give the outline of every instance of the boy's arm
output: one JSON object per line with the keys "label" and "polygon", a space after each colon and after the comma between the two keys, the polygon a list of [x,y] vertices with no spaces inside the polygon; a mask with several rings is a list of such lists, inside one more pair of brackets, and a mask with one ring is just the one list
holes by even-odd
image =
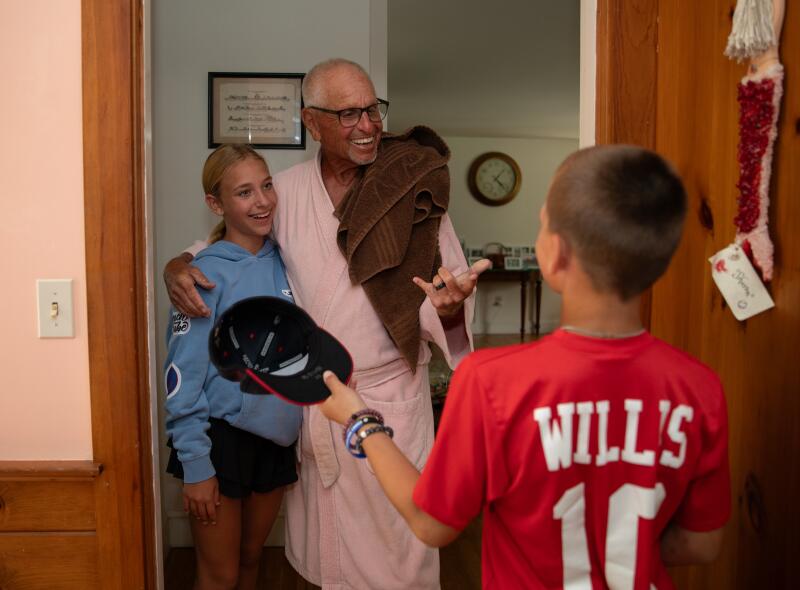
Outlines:
{"label": "boy's arm", "polygon": [[661,554],[664,565],[673,566],[711,563],[718,555],[721,548],[723,532],[722,528],[704,532],[689,531],[673,523],[667,527],[661,537]]}
{"label": "boy's arm", "polygon": [[367,456],[378,480],[388,498],[408,524],[413,533],[425,544],[432,547],[441,547],[455,540],[460,531],[442,523],[418,507],[412,499],[413,491],[420,474],[385,433],[376,433],[363,441],[362,448]]}
{"label": "boy's arm", "polygon": [[[364,439],[362,447],[380,484],[388,498],[408,524],[413,533],[428,546],[438,547],[451,543],[461,532],[442,523],[418,507],[412,499],[413,491],[420,474],[385,433],[376,433]],[[326,417],[344,425],[351,415],[367,406],[354,390],[341,383],[332,372],[326,371],[324,376],[325,382],[333,395],[319,407]]]}
{"label": "boy's arm", "polygon": [[666,565],[684,565],[709,562],[716,558],[721,548],[723,527],[729,518],[731,510],[731,489],[728,456],[728,430],[727,407],[721,383],[716,375],[709,374],[710,381],[702,386],[705,398],[702,414],[695,415],[701,427],[702,449],[694,466],[692,477],[684,497],[661,536],[660,540],[662,559]]}
{"label": "boy's arm", "polygon": [[198,268],[190,264],[195,255],[190,251],[184,251],[178,256],[170,260],[165,266],[163,276],[169,297],[175,308],[190,317],[209,317],[210,311],[197,291],[196,284],[206,290],[215,288],[215,284],[208,279]]}

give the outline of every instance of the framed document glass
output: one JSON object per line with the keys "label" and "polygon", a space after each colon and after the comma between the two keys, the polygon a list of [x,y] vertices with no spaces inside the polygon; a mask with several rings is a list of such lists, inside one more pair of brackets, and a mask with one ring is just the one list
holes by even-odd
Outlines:
{"label": "framed document glass", "polygon": [[214,148],[224,143],[245,143],[261,149],[305,149],[305,129],[301,117],[302,101],[301,88],[304,74],[294,73],[288,74],[209,72],[208,77],[208,148]]}

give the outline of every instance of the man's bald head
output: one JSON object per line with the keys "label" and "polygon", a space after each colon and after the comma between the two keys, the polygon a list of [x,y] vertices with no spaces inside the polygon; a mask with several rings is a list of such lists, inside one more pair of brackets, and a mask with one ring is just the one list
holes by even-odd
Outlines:
{"label": "man's bald head", "polygon": [[336,73],[345,70],[357,73],[372,84],[370,77],[364,68],[355,62],[342,58],[332,58],[316,64],[306,75],[303,81],[302,88],[303,99],[306,106],[316,106],[323,107],[327,106],[328,98],[327,90],[332,79]]}

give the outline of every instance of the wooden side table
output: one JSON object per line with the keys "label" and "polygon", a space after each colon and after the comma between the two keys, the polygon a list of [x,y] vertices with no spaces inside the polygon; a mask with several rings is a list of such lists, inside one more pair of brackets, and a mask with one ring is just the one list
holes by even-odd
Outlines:
{"label": "wooden side table", "polygon": [[527,288],[529,283],[533,282],[534,290],[534,317],[533,332],[535,336],[539,337],[540,327],[540,314],[542,281],[541,277],[541,273],[538,267],[521,270],[497,269],[491,269],[481,274],[478,281],[479,286],[482,282],[519,282],[520,286],[520,338],[523,342],[525,333],[525,324],[527,301]]}

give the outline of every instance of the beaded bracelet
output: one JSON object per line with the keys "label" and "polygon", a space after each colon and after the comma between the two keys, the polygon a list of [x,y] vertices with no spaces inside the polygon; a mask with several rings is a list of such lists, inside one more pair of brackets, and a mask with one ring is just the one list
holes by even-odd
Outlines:
{"label": "beaded bracelet", "polygon": [[384,419],[380,412],[376,410],[368,408],[364,408],[352,414],[345,426],[345,431],[349,429],[355,421],[359,419],[360,417],[368,415],[376,418],[380,424],[384,424]]}
{"label": "beaded bracelet", "polygon": [[343,442],[347,445],[354,431],[368,423],[380,424],[384,423],[375,416],[365,415],[356,420],[348,422],[348,424],[343,432]]}
{"label": "beaded bracelet", "polygon": [[362,449],[362,446],[365,439],[371,435],[380,432],[384,432],[389,438],[393,438],[393,430],[390,426],[378,425],[373,427],[363,430],[357,434],[356,447],[357,452],[365,455]]}
{"label": "beaded bracelet", "polygon": [[357,448],[357,432],[364,426],[371,424],[381,425],[377,418],[373,416],[367,415],[357,420],[345,431],[344,442],[347,449],[350,453],[359,458],[363,458],[365,457]]}

